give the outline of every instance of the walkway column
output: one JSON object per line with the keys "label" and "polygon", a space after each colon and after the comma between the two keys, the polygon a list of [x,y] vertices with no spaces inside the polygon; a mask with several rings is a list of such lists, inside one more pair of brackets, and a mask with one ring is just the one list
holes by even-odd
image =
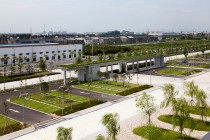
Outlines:
{"label": "walkway column", "polygon": [[147,67],[147,59],[145,63],[146,63],[145,66],[146,64],[146,69]]}
{"label": "walkway column", "polygon": [[113,63],[111,66],[111,78],[113,75]]}
{"label": "walkway column", "polygon": [[152,68],[152,60],[150,58],[150,68]]}
{"label": "walkway column", "polygon": [[127,66],[127,63],[125,63],[125,70],[126,74],[128,70]]}
{"label": "walkway column", "polygon": [[137,69],[139,69],[139,61],[137,61]]}
{"label": "walkway column", "polygon": [[66,70],[62,71],[64,72],[63,76],[64,74],[64,86],[66,86]]}
{"label": "walkway column", "polygon": [[118,63],[119,74],[120,73],[122,72],[122,63]]}
{"label": "walkway column", "polygon": [[106,74],[108,71],[108,66],[106,64]]}
{"label": "walkway column", "polygon": [[132,62],[132,71],[134,71],[134,62]]}

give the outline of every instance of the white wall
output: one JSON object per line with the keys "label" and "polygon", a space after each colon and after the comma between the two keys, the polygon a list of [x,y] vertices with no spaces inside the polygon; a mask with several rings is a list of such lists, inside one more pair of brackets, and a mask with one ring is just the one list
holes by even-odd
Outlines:
{"label": "white wall", "polygon": [[[4,57],[6,54],[10,59],[8,60],[8,64],[12,64],[13,58],[14,53],[16,57],[20,56],[29,58],[30,59],[29,62],[34,62],[32,61],[33,55],[31,54],[36,53],[36,61],[37,63],[40,59],[40,57],[43,57],[45,61],[45,56],[46,54],[49,58],[50,59],[46,61],[51,61],[53,55],[56,54],[55,58],[56,62],[58,59],[58,55],[60,55],[60,60],[63,60],[63,59],[63,55],[62,54],[65,50],[66,59],[64,59],[65,60],[73,60],[76,58],[73,56],[72,55],[69,59],[70,51],[77,55],[80,50],[82,53],[83,47],[83,46],[79,44],[73,44],[75,45],[70,44],[68,45],[54,45],[32,46],[14,47],[0,47],[0,58]],[[0,64],[1,65],[3,65],[1,61]],[[60,52],[60,53],[58,52],[59,50]],[[73,51],[76,50],[75,52]],[[24,62],[26,63],[25,60]],[[54,53],[53,52],[54,50]],[[23,55],[20,55],[21,54]]]}

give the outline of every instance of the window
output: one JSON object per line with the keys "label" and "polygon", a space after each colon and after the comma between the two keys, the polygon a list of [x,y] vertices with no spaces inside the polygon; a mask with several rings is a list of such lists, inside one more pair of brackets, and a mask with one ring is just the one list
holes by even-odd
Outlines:
{"label": "window", "polygon": [[55,60],[55,56],[52,56],[52,60]]}
{"label": "window", "polygon": [[60,53],[60,51],[57,52]]}
{"label": "window", "polygon": [[71,55],[69,55],[69,58],[71,58]]}
{"label": "window", "polygon": [[29,53],[26,53],[26,55],[29,55]]}
{"label": "window", "polygon": [[43,54],[43,52],[40,52],[40,54]]}
{"label": "window", "polygon": [[52,53],[55,53],[55,51],[52,51]]}
{"label": "window", "polygon": [[71,52],[71,50],[68,51]]}
{"label": "window", "polygon": [[62,51],[65,52],[66,52],[66,50]]}
{"label": "window", "polygon": [[40,59],[43,59],[43,57],[40,57]]}
{"label": "window", "polygon": [[46,52],[47,55],[49,52]]}
{"label": "window", "polygon": [[21,55],[22,55],[22,53],[18,54]]}
{"label": "window", "polygon": [[76,58],[76,54],[74,54],[74,58]]}
{"label": "window", "polygon": [[32,53],[35,54],[36,54],[36,52]]}
{"label": "window", "polygon": [[66,57],[66,55],[63,55],[64,60]]}
{"label": "window", "polygon": [[4,56],[5,57],[7,57],[6,53]]}

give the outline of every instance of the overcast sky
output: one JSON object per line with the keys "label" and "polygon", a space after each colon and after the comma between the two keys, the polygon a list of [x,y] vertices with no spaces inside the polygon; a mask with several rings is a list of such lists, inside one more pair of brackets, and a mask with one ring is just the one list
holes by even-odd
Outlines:
{"label": "overcast sky", "polygon": [[128,30],[136,32],[151,31],[153,30],[158,31],[179,31],[181,30],[190,31],[194,30],[199,31],[203,31],[210,30],[210,0],[0,0],[0,33],[7,33],[11,30],[13,32],[30,32],[30,28],[32,28],[32,32],[40,32],[44,30],[44,23],[46,26],[46,30],[60,31],[60,26],[62,30],[66,30],[69,32],[97,32],[115,30]]}

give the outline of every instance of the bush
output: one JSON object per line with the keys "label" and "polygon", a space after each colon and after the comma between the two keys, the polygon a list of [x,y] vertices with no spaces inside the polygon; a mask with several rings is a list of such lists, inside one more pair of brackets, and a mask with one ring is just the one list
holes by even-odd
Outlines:
{"label": "bush", "polygon": [[22,129],[24,127],[19,123],[12,123],[14,124],[9,124],[6,129],[6,132],[3,133],[4,127],[0,127],[0,136],[14,132]]}
{"label": "bush", "polygon": [[125,91],[124,93],[124,91],[116,93],[117,94],[122,96],[126,96],[137,92],[142,91],[146,89],[148,89],[152,87],[151,85],[141,85],[141,86],[130,88],[130,89]]}

